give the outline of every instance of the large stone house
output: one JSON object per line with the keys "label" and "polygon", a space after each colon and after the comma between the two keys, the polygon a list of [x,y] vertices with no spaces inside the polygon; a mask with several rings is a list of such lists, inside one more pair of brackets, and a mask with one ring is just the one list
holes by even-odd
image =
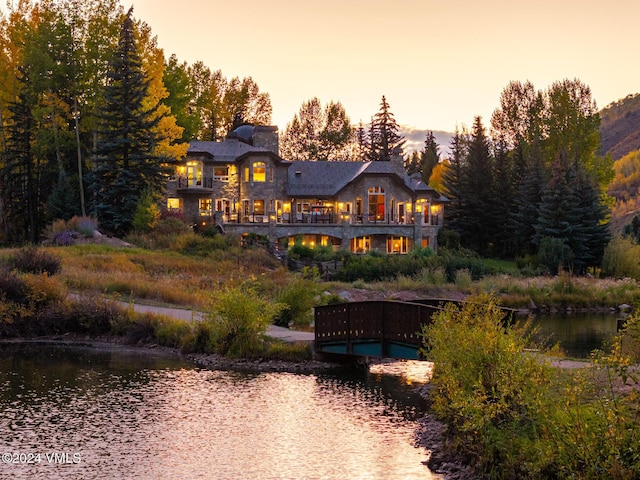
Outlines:
{"label": "large stone house", "polygon": [[199,225],[215,223],[224,233],[240,235],[256,234],[281,247],[292,244],[296,239],[309,246],[326,245],[359,253],[375,250],[388,253],[406,253],[415,247],[437,248],[437,234],[442,225],[443,206],[448,200],[420,180],[407,175],[400,152],[396,152],[390,162],[355,162],[287,161],[278,156],[278,127],[241,126],[221,142],[205,141],[192,141],[186,156],[167,185],[167,209],[181,212],[184,219]]}

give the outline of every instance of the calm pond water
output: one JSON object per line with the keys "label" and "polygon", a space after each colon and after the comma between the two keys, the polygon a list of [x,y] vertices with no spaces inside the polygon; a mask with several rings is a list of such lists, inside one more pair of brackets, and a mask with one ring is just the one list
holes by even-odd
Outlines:
{"label": "calm pond water", "polygon": [[550,346],[558,343],[568,356],[578,358],[589,358],[589,354],[595,349],[599,349],[617,333],[617,322],[620,316],[615,314],[571,314],[567,315],[538,315],[533,320],[533,325],[538,328],[536,339]]}
{"label": "calm pond water", "polygon": [[416,420],[424,412],[420,398],[413,391],[410,374],[390,375],[381,370],[311,375],[280,373],[245,373],[199,369],[176,358],[130,351],[33,344],[0,345],[0,479],[303,479],[307,478],[418,479],[440,478],[421,463],[427,459],[426,450],[414,447]]}

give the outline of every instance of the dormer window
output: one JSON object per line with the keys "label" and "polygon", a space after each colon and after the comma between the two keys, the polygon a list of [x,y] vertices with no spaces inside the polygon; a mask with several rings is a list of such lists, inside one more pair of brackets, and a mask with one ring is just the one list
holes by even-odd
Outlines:
{"label": "dormer window", "polygon": [[253,165],[253,181],[256,182],[265,182],[266,180],[266,164],[263,162],[254,162]]}

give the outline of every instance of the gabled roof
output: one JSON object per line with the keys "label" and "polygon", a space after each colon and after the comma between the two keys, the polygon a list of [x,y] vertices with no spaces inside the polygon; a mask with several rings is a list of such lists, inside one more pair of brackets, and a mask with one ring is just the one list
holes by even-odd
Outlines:
{"label": "gabled roof", "polygon": [[248,153],[267,153],[271,154],[274,153],[265,148],[253,146],[237,140],[227,140],[221,142],[213,141],[191,141],[187,152],[188,154],[205,153],[213,155],[213,162],[228,163],[233,162],[239,157]]}
{"label": "gabled roof", "polygon": [[287,194],[291,196],[310,196],[323,197],[336,195],[339,191],[356,178],[366,167],[367,163],[357,162],[337,162],[315,161],[295,161],[288,167],[288,178],[286,188]]}
{"label": "gabled roof", "polygon": [[286,188],[287,194],[294,197],[298,196],[311,197],[328,197],[335,196],[341,190],[361,175],[393,175],[408,189],[416,193],[434,192],[438,195],[436,191],[419,180],[409,177],[406,173],[401,177],[396,173],[391,162],[337,162],[315,161],[293,161],[288,169],[288,176]]}

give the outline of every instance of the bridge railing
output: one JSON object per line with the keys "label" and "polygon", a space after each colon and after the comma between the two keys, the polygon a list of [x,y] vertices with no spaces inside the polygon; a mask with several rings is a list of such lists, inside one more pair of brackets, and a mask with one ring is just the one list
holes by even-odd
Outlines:
{"label": "bridge railing", "polygon": [[436,306],[396,301],[365,301],[315,307],[315,345],[316,351],[324,351],[328,345],[342,345],[341,350],[335,353],[358,354],[358,349],[353,347],[367,342],[380,343],[380,356],[388,356],[391,344],[412,346],[415,352],[422,346],[422,339],[420,335],[423,325],[428,325],[434,312],[440,309]]}

